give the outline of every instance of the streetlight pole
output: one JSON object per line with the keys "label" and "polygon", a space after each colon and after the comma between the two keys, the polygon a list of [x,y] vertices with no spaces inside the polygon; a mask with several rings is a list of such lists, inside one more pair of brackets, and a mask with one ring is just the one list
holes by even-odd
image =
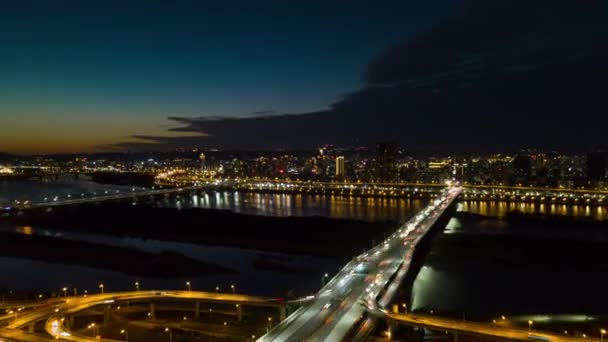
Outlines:
{"label": "streetlight pole", "polygon": [[324,273],[324,275],[323,275],[321,280],[322,282],[322,286],[325,286],[326,284],[327,279],[329,275],[327,274],[329,273]]}
{"label": "streetlight pole", "polygon": [[169,334],[169,342],[173,342],[173,336],[172,332],[170,328],[165,328],[165,332],[168,332]]}
{"label": "streetlight pole", "polygon": [[96,331],[96,324],[94,323],[92,323],[88,325],[88,328],[92,329],[93,337],[96,337],[97,336]]}
{"label": "streetlight pole", "polygon": [[67,287],[63,287],[62,290],[64,294],[64,297],[67,297],[67,289],[68,291]]}
{"label": "streetlight pole", "polygon": [[99,286],[101,294],[104,294],[104,284],[102,283],[100,284],[99,285]]}
{"label": "streetlight pole", "polygon": [[601,342],[605,341],[604,340],[604,335],[608,332],[604,329],[602,329],[600,330],[601,336]]}
{"label": "streetlight pole", "polygon": [[136,291],[139,291],[140,289],[140,283],[137,281],[134,283]]}
{"label": "streetlight pole", "polygon": [[235,293],[235,286],[236,285],[232,284],[230,286],[233,293]]}
{"label": "streetlight pole", "polygon": [[188,289],[188,291],[191,291],[191,284],[189,280],[188,282],[187,280],[186,285]]}
{"label": "streetlight pole", "polygon": [[529,329],[529,334],[531,333],[531,329],[533,324],[533,321],[531,320],[528,321]]}
{"label": "streetlight pole", "polygon": [[128,342],[129,338],[128,335],[128,331],[124,329],[121,329],[120,334],[124,334],[125,336],[125,341]]}

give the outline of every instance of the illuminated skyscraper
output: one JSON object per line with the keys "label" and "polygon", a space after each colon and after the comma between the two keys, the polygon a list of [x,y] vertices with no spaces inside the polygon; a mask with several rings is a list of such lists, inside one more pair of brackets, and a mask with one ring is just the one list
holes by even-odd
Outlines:
{"label": "illuminated skyscraper", "polygon": [[343,177],[345,174],[345,161],[344,156],[337,156],[335,160],[335,176],[338,177]]}

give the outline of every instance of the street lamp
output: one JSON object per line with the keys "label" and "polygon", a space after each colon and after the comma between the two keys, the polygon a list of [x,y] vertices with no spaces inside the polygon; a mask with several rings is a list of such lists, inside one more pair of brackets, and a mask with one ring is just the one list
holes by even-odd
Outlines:
{"label": "street lamp", "polygon": [[235,293],[235,285],[233,284],[231,284],[230,287],[233,293]]}
{"label": "street lamp", "polygon": [[96,331],[96,324],[94,323],[92,323],[88,325],[87,328],[92,329],[93,337],[96,337],[97,336]]}
{"label": "street lamp", "polygon": [[605,335],[607,331],[605,329],[601,329],[600,331],[601,335],[601,342],[603,342],[604,338],[604,334]]}
{"label": "street lamp", "polygon": [[124,330],[126,329],[121,329],[120,334],[124,334],[125,336],[125,341],[129,342],[128,341],[129,339],[128,335],[128,331]]}
{"label": "street lamp", "polygon": [[528,320],[529,329],[529,333],[531,333],[531,329],[533,324],[533,321],[532,320]]}
{"label": "street lamp", "polygon": [[62,290],[64,294],[64,297],[67,297],[67,292],[68,288],[67,287],[63,287]]}
{"label": "street lamp", "polygon": [[191,284],[189,280],[188,282],[187,280],[186,285],[188,289],[188,291],[191,291]]}
{"label": "street lamp", "polygon": [[104,285],[102,282],[101,284],[99,284],[100,291],[103,295],[104,291]]}
{"label": "street lamp", "polygon": [[137,291],[141,290],[140,289],[140,284],[137,280],[134,284]]}
{"label": "street lamp", "polygon": [[268,320],[267,331],[267,335],[269,332],[269,330],[272,323],[272,317],[269,316],[267,320]]}
{"label": "street lamp", "polygon": [[404,308],[404,314],[407,314],[407,305],[406,303],[402,303],[402,307]]}
{"label": "street lamp", "polygon": [[170,330],[167,326],[167,328],[165,328],[165,332],[169,334],[169,342],[172,342],[173,340],[173,335],[171,329]]}

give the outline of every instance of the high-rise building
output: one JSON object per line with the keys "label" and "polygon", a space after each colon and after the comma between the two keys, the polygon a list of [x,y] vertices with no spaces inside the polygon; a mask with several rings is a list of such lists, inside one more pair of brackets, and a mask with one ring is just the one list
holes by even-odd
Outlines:
{"label": "high-rise building", "polygon": [[337,156],[335,160],[335,175],[338,179],[338,177],[343,177],[345,174],[345,160],[344,156]]}
{"label": "high-rise building", "polygon": [[388,182],[395,181],[397,176],[396,157],[396,149],[394,144],[390,143],[382,143],[377,145],[376,157],[375,161],[374,170],[376,181],[383,182]]}

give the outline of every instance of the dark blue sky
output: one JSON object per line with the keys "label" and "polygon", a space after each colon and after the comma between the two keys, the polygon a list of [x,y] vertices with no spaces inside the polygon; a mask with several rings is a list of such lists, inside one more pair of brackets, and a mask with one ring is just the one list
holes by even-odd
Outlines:
{"label": "dark blue sky", "polygon": [[93,151],[97,146],[118,143],[134,134],[145,135],[166,134],[168,116],[204,117],[221,116],[245,116],[253,112],[271,110],[280,113],[301,113],[325,109],[362,85],[363,74],[369,61],[389,46],[428,29],[452,12],[451,1],[367,1],[219,1],[214,3],[203,1],[41,1],[15,0],[0,3],[0,31],[2,35],[0,59],[0,117],[0,151],[23,153]]}

